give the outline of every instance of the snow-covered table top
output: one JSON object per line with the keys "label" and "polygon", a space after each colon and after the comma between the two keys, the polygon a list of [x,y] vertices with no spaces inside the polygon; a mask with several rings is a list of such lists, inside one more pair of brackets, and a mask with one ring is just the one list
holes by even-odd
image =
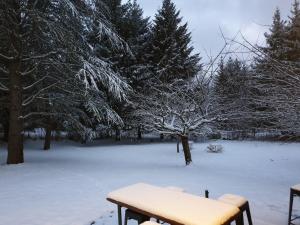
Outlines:
{"label": "snow-covered table top", "polygon": [[235,206],[210,199],[181,192],[179,192],[160,187],[150,185],[142,183],[133,185],[112,192],[108,194],[107,200],[117,204],[123,207],[129,208],[143,214],[160,219],[171,224],[198,225],[219,225],[226,224],[230,221],[239,213],[239,209]]}
{"label": "snow-covered table top", "polygon": [[297,191],[300,191],[300,184],[296,184],[298,185],[295,185],[291,188]]}

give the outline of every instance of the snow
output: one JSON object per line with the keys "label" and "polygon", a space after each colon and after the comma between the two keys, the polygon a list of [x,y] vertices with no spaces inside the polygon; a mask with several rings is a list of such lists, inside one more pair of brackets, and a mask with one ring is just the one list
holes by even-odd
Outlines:
{"label": "snow", "polygon": [[167,186],[166,188],[169,190],[180,192],[184,192],[185,190],[183,188],[172,186]]}
{"label": "snow", "polygon": [[148,221],[141,224],[142,225],[160,225],[160,224],[152,221]]}
{"label": "snow", "polygon": [[240,208],[242,206],[247,203],[247,199],[244,198],[244,197],[236,195],[230,194],[225,194],[218,198],[218,200],[223,202],[226,203],[234,205]]}
{"label": "snow", "polygon": [[300,184],[299,184],[292,186],[292,189],[299,191],[300,191]]}
{"label": "snow", "polygon": [[108,198],[121,203],[129,205],[154,215],[158,215],[181,224],[192,225],[199,225],[200,220],[202,225],[220,225],[224,224],[239,213],[239,209],[232,205],[219,201],[181,192],[169,190],[165,188],[142,183],[140,183],[116,190],[108,194]]}
{"label": "snow", "polygon": [[[88,225],[95,220],[95,225],[117,225],[116,206],[105,199],[108,193],[119,188],[141,182],[147,183],[163,187],[170,186],[176,186],[182,188],[188,193],[204,196],[205,189],[209,190],[211,198],[216,199],[222,195],[228,193],[244,196],[249,202],[254,224],[259,225],[281,225],[286,223],[288,214],[289,193],[292,186],[299,183],[300,159],[300,143],[245,142],[239,141],[223,141],[203,143],[194,143],[192,152],[193,162],[190,166],[185,167],[183,153],[176,154],[176,143],[144,144],[128,145],[101,143],[85,146],[68,142],[64,143],[55,143],[52,150],[45,152],[41,150],[42,142],[26,142],[25,164],[13,166],[0,165],[0,225]],[[210,154],[206,152],[206,147],[210,144],[221,144],[225,151],[220,154]],[[300,204],[299,199],[295,198],[294,213],[300,214]],[[4,164],[6,155],[5,151],[0,150],[0,163]],[[134,221],[129,221],[129,225],[137,224]]]}

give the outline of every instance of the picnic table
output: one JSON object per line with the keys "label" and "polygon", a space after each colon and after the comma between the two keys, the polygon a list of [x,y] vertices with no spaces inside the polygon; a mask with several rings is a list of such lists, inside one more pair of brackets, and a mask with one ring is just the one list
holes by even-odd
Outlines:
{"label": "picnic table", "polygon": [[139,183],[108,193],[107,200],[118,205],[118,219],[119,225],[122,225],[122,217],[121,208],[123,207],[144,215],[155,218],[173,225],[228,225],[235,221],[237,224],[241,224],[241,211],[235,206],[218,201],[198,196],[172,190],[165,188],[142,183]]}

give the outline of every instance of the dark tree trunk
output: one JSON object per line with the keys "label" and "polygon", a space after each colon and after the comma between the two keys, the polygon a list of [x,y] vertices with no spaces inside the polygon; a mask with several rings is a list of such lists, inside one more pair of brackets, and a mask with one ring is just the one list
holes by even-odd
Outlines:
{"label": "dark tree trunk", "polygon": [[4,121],[6,122],[2,122],[4,123],[2,124],[4,133],[3,140],[4,142],[8,142],[9,129],[9,125],[8,121]]}
{"label": "dark tree trunk", "polygon": [[163,140],[164,138],[164,134],[160,134],[160,139]]}
{"label": "dark tree trunk", "polygon": [[257,137],[256,136],[256,129],[252,129],[253,138]]}
{"label": "dark tree trunk", "polygon": [[180,153],[180,140],[178,136],[177,139],[177,153]]}
{"label": "dark tree trunk", "polygon": [[18,164],[24,162],[23,149],[23,133],[22,135],[23,128],[22,109],[22,90],[20,72],[19,74],[20,68],[20,60],[10,63],[9,72],[10,80],[9,109],[9,122],[8,145],[8,151],[7,164]]}
{"label": "dark tree trunk", "polygon": [[44,148],[42,149],[46,150],[49,150],[51,146],[51,139],[52,129],[51,125],[48,125],[45,129],[46,133],[45,133]]}
{"label": "dark tree trunk", "polygon": [[20,2],[15,0],[10,2],[11,6],[12,6],[14,15],[11,15],[10,19],[8,22],[11,29],[10,40],[10,44],[14,50],[15,54],[14,59],[10,60],[8,64],[9,76],[9,122],[8,145],[8,149],[7,164],[18,164],[24,162],[23,147],[23,129],[22,106],[22,85],[20,69],[21,69],[21,60],[20,56],[22,55],[22,43],[20,35],[21,14],[20,7]]}
{"label": "dark tree trunk", "polygon": [[189,165],[192,161],[192,159],[189,145],[188,136],[181,136],[181,140],[184,154],[185,158],[186,165]]}
{"label": "dark tree trunk", "polygon": [[121,132],[119,128],[117,128],[115,132],[115,140],[117,141],[121,141]]}
{"label": "dark tree trunk", "polygon": [[83,145],[87,144],[87,138],[86,137],[82,138],[81,136],[80,140],[81,138],[81,144],[83,144]]}
{"label": "dark tree trunk", "polygon": [[142,139],[142,135],[141,126],[138,126],[137,131],[137,139],[140,140]]}

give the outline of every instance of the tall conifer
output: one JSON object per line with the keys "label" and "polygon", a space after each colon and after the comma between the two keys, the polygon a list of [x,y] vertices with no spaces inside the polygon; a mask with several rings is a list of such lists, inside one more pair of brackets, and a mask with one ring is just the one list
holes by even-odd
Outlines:
{"label": "tall conifer", "polygon": [[180,17],[180,11],[177,10],[175,4],[170,0],[164,0],[161,8],[156,15],[154,21],[153,34],[151,58],[150,58],[153,66],[153,70],[156,78],[163,82],[170,82],[176,79],[185,79],[192,78],[199,72],[200,68],[199,61],[200,61],[199,54],[194,54],[194,49],[191,43],[191,33],[188,32],[187,23],[182,24],[182,17]]}

